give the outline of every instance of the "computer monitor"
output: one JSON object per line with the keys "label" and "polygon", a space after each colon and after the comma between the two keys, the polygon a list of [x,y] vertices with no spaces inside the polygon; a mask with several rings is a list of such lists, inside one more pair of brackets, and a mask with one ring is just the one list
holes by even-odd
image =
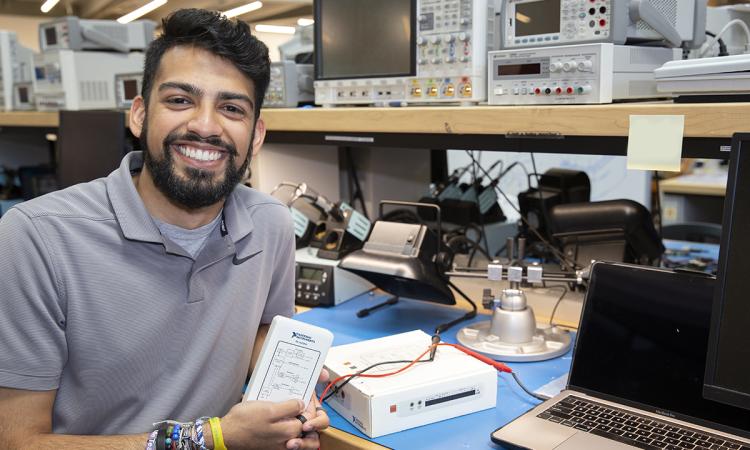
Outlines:
{"label": "computer monitor", "polygon": [[750,328],[750,285],[744,265],[750,255],[750,238],[745,228],[750,222],[750,133],[738,133],[733,136],[722,227],[717,280],[711,319],[711,327],[703,394],[708,399],[750,409],[750,347],[747,333]]}
{"label": "computer monitor", "polygon": [[315,0],[315,67],[317,80],[410,76],[416,74],[415,50],[416,34],[415,26],[416,0]]}

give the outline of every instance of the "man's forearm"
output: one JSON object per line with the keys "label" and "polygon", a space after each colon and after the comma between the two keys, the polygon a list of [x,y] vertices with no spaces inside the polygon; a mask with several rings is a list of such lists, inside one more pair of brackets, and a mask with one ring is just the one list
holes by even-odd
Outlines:
{"label": "man's forearm", "polygon": [[3,437],[0,436],[0,447],[12,450],[63,450],[67,449],[86,450],[144,450],[149,434],[130,435],[95,436],[51,434],[45,434],[29,436],[17,442],[10,443],[8,448],[2,442]]}

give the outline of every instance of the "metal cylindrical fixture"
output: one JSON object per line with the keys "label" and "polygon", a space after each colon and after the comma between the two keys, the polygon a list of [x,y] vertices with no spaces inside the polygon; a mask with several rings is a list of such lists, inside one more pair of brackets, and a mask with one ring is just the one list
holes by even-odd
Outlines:
{"label": "metal cylindrical fixture", "polygon": [[527,306],[527,300],[525,295],[522,290],[516,289],[503,289],[501,297],[501,302],[500,306],[502,310],[509,311],[518,311],[525,310]]}

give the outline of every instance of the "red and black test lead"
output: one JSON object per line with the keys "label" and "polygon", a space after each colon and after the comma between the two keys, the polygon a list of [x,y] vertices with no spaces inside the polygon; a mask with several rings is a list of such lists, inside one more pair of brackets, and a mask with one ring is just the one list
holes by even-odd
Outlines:
{"label": "red and black test lead", "polygon": [[[421,354],[415,359],[411,361],[386,361],[374,364],[363,369],[357,372],[340,376],[330,382],[323,391],[319,398],[321,404],[334,395],[353,379],[357,377],[372,378],[382,378],[398,374],[408,369],[418,363],[433,362],[438,346],[447,346],[452,347],[493,367],[500,372],[508,373],[512,375],[514,379],[525,392],[535,398],[542,400],[544,399],[526,388],[521,382],[511,368],[501,362],[492,359],[457,344],[441,343],[438,335],[432,336],[432,344]],[[390,372],[379,374],[365,374],[365,372],[379,365],[392,364],[400,364],[398,363],[407,364],[396,370]],[[422,359],[422,358],[429,353],[428,359]],[[343,381],[340,385],[336,384]]]}

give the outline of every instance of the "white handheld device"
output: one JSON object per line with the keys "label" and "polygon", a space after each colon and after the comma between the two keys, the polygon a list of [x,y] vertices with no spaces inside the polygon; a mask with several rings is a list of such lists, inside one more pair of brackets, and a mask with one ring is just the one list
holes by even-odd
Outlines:
{"label": "white handheld device", "polygon": [[329,349],[333,340],[333,335],[329,330],[277,315],[272,322],[243,399],[244,401],[257,400],[277,402],[293,399],[301,399],[305,405],[309,403]]}

